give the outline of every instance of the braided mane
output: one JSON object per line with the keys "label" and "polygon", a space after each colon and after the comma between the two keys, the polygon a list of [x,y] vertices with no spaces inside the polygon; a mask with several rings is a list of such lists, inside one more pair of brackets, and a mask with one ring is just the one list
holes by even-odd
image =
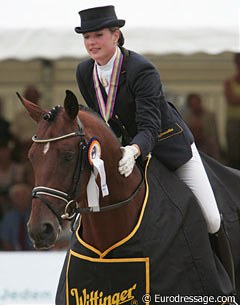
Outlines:
{"label": "braided mane", "polygon": [[59,105],[58,105],[54,107],[46,113],[45,113],[43,117],[45,119],[43,120],[50,121],[54,121],[55,118],[61,106]]}

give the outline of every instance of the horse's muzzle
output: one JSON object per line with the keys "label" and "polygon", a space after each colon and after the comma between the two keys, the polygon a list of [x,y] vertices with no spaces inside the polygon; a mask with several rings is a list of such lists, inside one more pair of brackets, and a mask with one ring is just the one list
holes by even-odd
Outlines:
{"label": "horse's muzzle", "polygon": [[44,222],[40,223],[39,222],[37,226],[31,226],[31,222],[29,222],[28,225],[28,230],[30,238],[33,244],[34,248],[39,249],[48,249],[54,246],[59,237],[61,233],[61,228],[60,226],[56,229],[53,223],[49,222]]}

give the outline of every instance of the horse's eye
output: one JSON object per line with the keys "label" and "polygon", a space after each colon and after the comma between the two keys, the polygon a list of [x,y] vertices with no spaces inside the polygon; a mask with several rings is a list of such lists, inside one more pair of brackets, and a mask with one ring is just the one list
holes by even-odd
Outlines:
{"label": "horse's eye", "polygon": [[71,152],[67,152],[66,154],[65,152],[64,158],[66,161],[70,161],[73,160],[74,154]]}

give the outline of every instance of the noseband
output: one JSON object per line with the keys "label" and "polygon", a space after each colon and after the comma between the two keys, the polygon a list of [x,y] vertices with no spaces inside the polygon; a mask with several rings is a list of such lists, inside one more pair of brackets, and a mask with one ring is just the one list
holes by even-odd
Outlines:
{"label": "noseband", "polygon": [[[83,127],[79,118],[77,116],[78,129],[77,131],[60,136],[51,138],[43,139],[37,138],[36,134],[32,138],[33,142],[38,143],[45,143],[57,141],[68,138],[78,136],[80,137],[79,149],[78,154],[78,158],[74,173],[74,186],[71,195],[53,188],[42,186],[38,186],[33,188],[32,193],[32,198],[37,198],[43,202],[52,212],[57,218],[62,227],[63,220],[71,220],[75,218],[78,214],[93,213],[95,212],[92,207],[80,207],[79,203],[74,199],[77,195],[79,191],[80,187],[80,180],[83,169],[84,160],[83,156],[87,145],[85,141],[85,136],[84,132]],[[131,202],[134,197],[139,191],[143,184],[144,180],[142,174],[142,178],[140,183],[134,192],[127,199],[105,207],[100,207],[100,210],[96,213],[112,210],[123,206]],[[43,196],[48,196],[62,200],[66,203],[64,211],[64,214],[60,215],[56,209],[52,206],[51,202]]]}

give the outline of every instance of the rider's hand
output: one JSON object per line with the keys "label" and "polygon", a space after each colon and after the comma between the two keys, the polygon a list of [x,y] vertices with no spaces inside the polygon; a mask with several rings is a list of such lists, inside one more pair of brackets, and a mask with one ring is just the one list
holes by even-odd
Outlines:
{"label": "rider's hand", "polygon": [[135,163],[135,158],[136,160],[139,155],[139,151],[138,148],[134,145],[129,145],[125,147],[121,147],[122,153],[123,151],[123,156],[118,165],[119,165],[118,169],[120,173],[126,177],[127,177],[132,173]]}

